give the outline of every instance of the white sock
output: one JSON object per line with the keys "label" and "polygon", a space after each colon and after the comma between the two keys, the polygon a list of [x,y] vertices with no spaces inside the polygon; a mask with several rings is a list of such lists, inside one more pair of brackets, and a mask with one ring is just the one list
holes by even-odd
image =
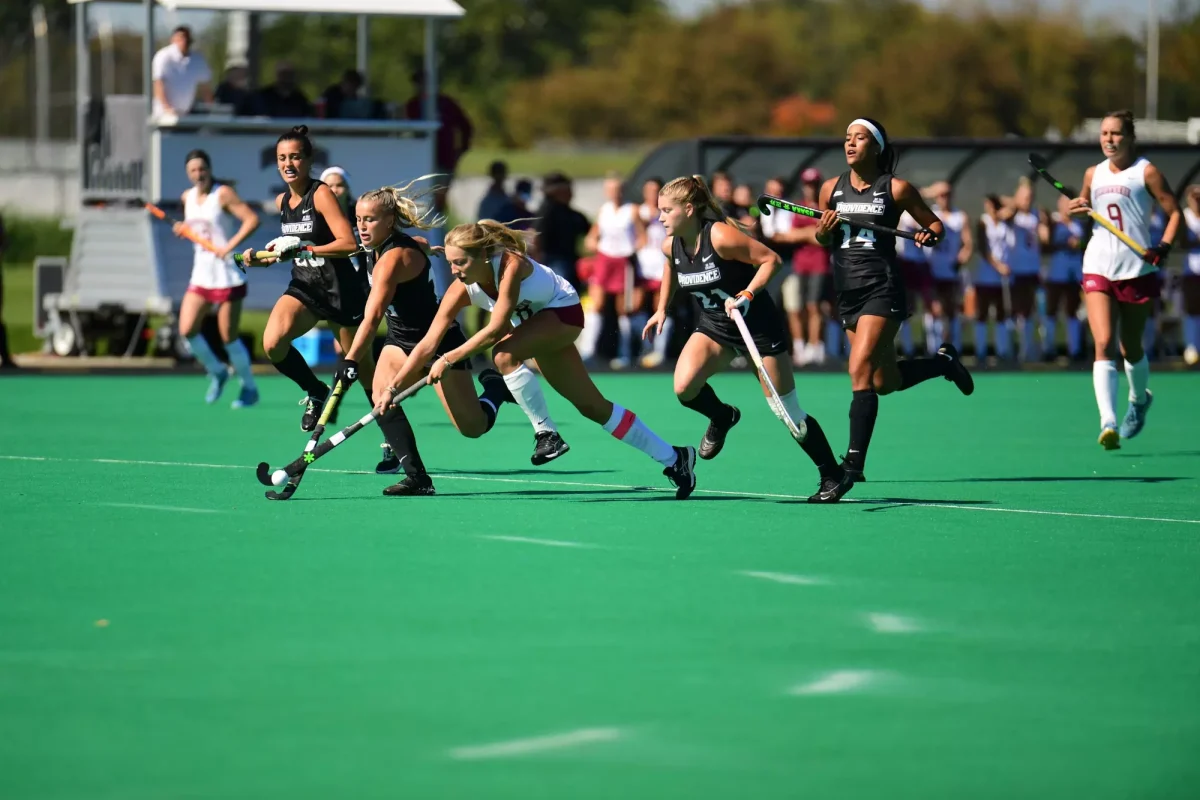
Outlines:
{"label": "white sock", "polygon": [[792,341],[792,352],[797,355],[805,355],[808,351],[808,346],[802,339],[794,338]]}
{"label": "white sock", "polygon": [[557,431],[557,427],[550,417],[546,401],[537,376],[528,366],[523,364],[512,372],[503,376],[505,382],[516,402],[526,414],[537,432]]}
{"label": "white sock", "polygon": [[984,358],[987,354],[988,350],[988,325],[986,321],[977,321],[975,325],[975,339],[976,357],[980,359]]}
{"label": "white sock", "polygon": [[614,404],[609,421],[603,425],[604,429],[616,438],[648,455],[661,464],[668,467],[675,463],[677,455],[673,447],[647,427],[633,412]]}
{"label": "white sock", "polygon": [[669,317],[663,322],[662,334],[656,334],[654,340],[654,352],[665,359],[666,353],[673,329],[673,319]]}
{"label": "white sock", "polygon": [[1148,356],[1144,354],[1142,359],[1136,363],[1125,362],[1125,372],[1130,385],[1129,401],[1140,404],[1145,402],[1149,378],[1150,369]]}
{"label": "white sock", "polygon": [[900,327],[900,339],[902,347],[902,352],[908,357],[912,357],[914,349],[911,327],[906,320]]}
{"label": "white sock", "polygon": [[951,340],[953,345],[961,352],[962,348],[962,322],[961,318],[956,316],[951,320]]}
{"label": "white sock", "polygon": [[590,311],[585,313],[585,323],[583,332],[578,340],[578,349],[583,359],[589,359],[594,355],[596,346],[602,329],[602,315],[596,312]]}
{"label": "white sock", "polygon": [[1056,354],[1057,350],[1057,329],[1057,317],[1047,317],[1045,321],[1045,350],[1049,353]]}
{"label": "white sock", "polygon": [[252,373],[250,356],[243,341],[239,338],[225,345],[231,363],[242,382],[243,388],[256,389]]}
{"label": "white sock", "polygon": [[1082,322],[1077,317],[1072,315],[1067,318],[1067,349],[1070,356],[1074,357],[1080,354],[1082,346]]}
{"label": "white sock", "polygon": [[632,361],[632,327],[630,318],[627,316],[618,316],[619,342],[619,353],[621,359]]}
{"label": "white sock", "polygon": [[927,353],[936,353],[937,349],[941,343],[941,319],[935,320],[932,314],[927,312],[923,316],[923,326],[925,334],[926,346]]}
{"label": "white sock", "polygon": [[191,351],[195,357],[204,367],[210,375],[218,375],[226,372],[226,367],[215,355],[202,334],[195,334],[187,339]]}
{"label": "white sock", "polygon": [[1100,416],[1101,425],[1116,425],[1116,410],[1115,402],[1118,386],[1118,376],[1114,362],[1097,360],[1093,365],[1093,379],[1095,395]]}

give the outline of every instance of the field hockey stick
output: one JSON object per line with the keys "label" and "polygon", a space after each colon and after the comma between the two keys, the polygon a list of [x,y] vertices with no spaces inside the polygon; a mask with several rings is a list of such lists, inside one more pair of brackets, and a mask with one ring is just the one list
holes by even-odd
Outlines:
{"label": "field hockey stick", "polygon": [[781,399],[771,379],[766,370],[761,356],[744,321],[742,313],[735,307],[730,312],[731,317],[737,326],[747,350],[758,372],[770,395],[771,402],[795,441],[802,444],[807,436],[807,425],[802,421],[798,425],[784,409]]}
{"label": "field hockey stick", "polygon": [[[289,259],[313,257],[313,246],[306,246],[294,251],[289,255]],[[234,253],[232,257],[236,265],[244,271],[245,267],[260,266],[264,267],[269,266],[264,264],[256,265],[250,264],[244,261],[241,253]],[[273,250],[255,251],[252,255],[253,259],[259,261],[278,256]],[[349,258],[370,252],[370,248],[360,247],[346,256],[338,256],[338,258]]]}
{"label": "field hockey stick", "polygon": [[[1140,257],[1146,256],[1146,249],[1110,221],[1093,209],[1089,209],[1088,216],[1107,230],[1128,246]],[[1035,153],[1029,153],[1028,160],[1038,174],[1068,198],[1075,199],[1071,192],[1048,172],[1048,164],[1043,157]]]}
{"label": "field hockey stick", "polygon": [[[305,456],[314,450],[330,418],[340,402],[346,388],[345,384],[339,380],[330,391],[322,407],[322,412],[299,461],[306,461]],[[287,475],[286,484],[280,493],[273,490],[264,493],[268,500],[287,500],[293,495],[303,477],[304,470]],[[264,486],[275,486],[269,466],[265,461],[257,466],[257,477]]]}
{"label": "field hockey stick", "polygon": [[[271,471],[266,462],[260,463],[257,471],[258,479],[266,485],[280,486],[288,482],[294,477],[298,478],[310,465],[337,447],[356,433],[377,420],[381,415],[375,408],[369,413],[313,448],[306,447],[303,455],[281,469]],[[396,405],[414,395],[427,384],[422,380],[393,396],[388,408]]]}
{"label": "field hockey stick", "polygon": [[[180,232],[182,236],[215,255],[221,256],[220,250],[209,240],[197,234],[185,223],[167,215],[165,211],[151,203],[145,203],[144,206],[147,211],[157,218],[173,225],[178,224],[182,226]],[[235,255],[235,265],[244,273],[245,269]]]}
{"label": "field hockey stick", "polygon": [[[797,214],[819,220],[824,213],[820,210],[805,206],[795,204],[771,195],[763,194],[758,197],[757,206],[764,215],[770,215],[770,208],[777,208]],[[915,241],[920,231],[913,232],[901,230],[866,221],[852,220],[842,215],[837,215],[839,220],[858,228],[870,230],[888,235]]]}

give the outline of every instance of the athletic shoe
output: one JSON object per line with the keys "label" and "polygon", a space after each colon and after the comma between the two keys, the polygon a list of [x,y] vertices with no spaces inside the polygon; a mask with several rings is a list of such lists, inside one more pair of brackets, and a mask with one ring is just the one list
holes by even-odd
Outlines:
{"label": "athletic shoe", "polygon": [[242,387],[239,393],[239,397],[232,402],[231,407],[235,409],[245,408],[255,405],[259,402],[260,398],[258,390],[252,387]]}
{"label": "athletic shoe", "polygon": [[503,388],[503,393],[501,397],[502,402],[515,403],[515,399],[508,388],[503,377],[497,370],[490,368],[486,368],[481,370],[478,376],[479,381],[486,391],[491,383],[498,382],[499,386]]}
{"label": "athletic shoe", "polygon": [[971,374],[961,362],[958,350],[951,343],[943,343],[937,351],[937,357],[942,360],[941,365],[945,371],[944,376],[946,380],[953,382],[964,395],[971,395],[974,390],[974,383]]}
{"label": "athletic shoe", "polygon": [[823,477],[816,493],[808,498],[806,502],[818,504],[836,503],[851,489],[855,482],[854,473],[847,469],[842,469],[840,477]]}
{"label": "athletic shoe", "polygon": [[726,425],[722,425],[715,421],[711,421],[701,441],[698,453],[699,458],[708,460],[716,457],[723,448],[727,434],[740,420],[740,410],[732,406],[728,406],[731,412],[729,421]]}
{"label": "athletic shoe", "polygon": [[1116,427],[1115,422],[1110,422],[1103,425],[1098,440],[1099,444],[1106,450],[1111,450],[1120,449],[1120,436]]}
{"label": "athletic shoe", "polygon": [[384,453],[383,457],[375,469],[376,474],[398,474],[401,470],[401,463],[399,459],[388,443],[385,442],[380,445]]}
{"label": "athletic shoe", "polygon": [[1153,394],[1147,389],[1145,402],[1140,404],[1131,402],[1119,431],[1121,439],[1130,439],[1136,437],[1141,431],[1144,426],[1147,414],[1152,404]]}
{"label": "athletic shoe", "polygon": [[435,491],[433,483],[429,475],[424,472],[413,475],[408,475],[401,481],[382,490],[385,496],[401,496],[434,495]]}
{"label": "athletic shoe", "polygon": [[[309,395],[298,403],[306,408],[302,416],[301,429],[306,432],[311,432],[316,428],[326,397]],[[335,424],[337,420],[337,411],[336,407],[327,422],[327,424]]]}
{"label": "athletic shoe", "polygon": [[210,384],[205,396],[206,403],[211,404],[215,403],[220,397],[223,392],[224,387],[230,376],[228,371],[222,370],[220,373],[210,374]]}
{"label": "athletic shoe", "polygon": [[632,367],[632,363],[629,359],[623,358],[615,358],[610,361],[610,369],[619,371],[629,369]]}
{"label": "athletic shoe", "polygon": [[854,483],[865,483],[867,480],[863,472],[847,465],[846,465],[844,461],[841,464],[842,469],[851,476]]}
{"label": "athletic shoe", "polygon": [[535,434],[535,451],[531,458],[531,463],[535,465],[542,465],[563,455],[569,451],[570,447],[561,437],[557,431],[543,431]]}
{"label": "athletic shoe", "polygon": [[662,364],[664,359],[662,355],[656,351],[652,351],[641,357],[640,364],[644,369],[654,369],[658,367]]}
{"label": "athletic shoe", "polygon": [[1193,345],[1188,345],[1184,352],[1183,357],[1186,364],[1190,366],[1194,366],[1198,363],[1200,363],[1200,351]]}
{"label": "athletic shoe", "polygon": [[677,457],[676,462],[663,470],[663,475],[667,477],[676,488],[676,499],[682,500],[690,496],[696,485],[696,477],[694,471],[697,453],[694,447],[674,447]]}

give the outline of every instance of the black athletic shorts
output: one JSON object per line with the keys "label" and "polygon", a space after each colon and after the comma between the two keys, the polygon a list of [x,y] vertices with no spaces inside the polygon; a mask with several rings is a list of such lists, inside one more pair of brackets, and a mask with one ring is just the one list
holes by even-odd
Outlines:
{"label": "black athletic shorts", "polygon": [[319,291],[305,282],[292,279],[283,294],[296,298],[320,319],[345,328],[357,328],[364,319],[366,295],[358,291],[351,290],[338,298],[339,302],[335,305],[327,293]]}
{"label": "black athletic shorts", "polygon": [[[389,319],[383,346],[397,346],[407,355],[411,353],[423,337],[421,332],[397,328]],[[466,343],[466,339],[456,321],[449,328],[435,352],[435,356],[442,356]],[[454,363],[449,369],[458,370],[470,370],[469,358]]]}
{"label": "black athletic shorts", "polygon": [[[746,316],[745,320],[752,339],[761,356],[778,355],[790,352],[790,336],[785,329],[779,314],[765,314],[763,319],[755,319],[753,314]],[[747,356],[745,344],[735,323],[723,314],[719,319],[712,314],[701,312],[698,316],[696,330],[721,345],[734,350],[740,355]]]}
{"label": "black athletic shorts", "polygon": [[890,277],[882,279],[877,282],[840,291],[837,295],[837,313],[843,329],[849,329],[855,327],[860,316],[869,315],[904,321],[910,315],[905,288],[902,283],[894,278]]}

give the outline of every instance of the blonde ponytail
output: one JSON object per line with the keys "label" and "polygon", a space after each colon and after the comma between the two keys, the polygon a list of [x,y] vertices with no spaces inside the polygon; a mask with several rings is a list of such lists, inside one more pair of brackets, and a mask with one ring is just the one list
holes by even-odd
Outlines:
{"label": "blonde ponytail", "polygon": [[449,232],[445,239],[445,246],[454,246],[467,251],[490,253],[500,249],[507,250],[526,257],[528,250],[527,232],[514,229],[497,221],[487,219],[476,222],[458,225]]}
{"label": "blonde ponytail", "polygon": [[394,215],[395,221],[394,230],[399,231],[410,228],[425,230],[441,227],[445,222],[444,216],[434,214],[432,205],[428,210],[422,212],[417,202],[419,198],[432,193],[436,187],[410,194],[411,187],[418,182],[432,178],[438,175],[425,175],[414,179],[403,185],[386,186],[367,192],[358,198],[359,203],[364,201],[376,203],[385,211]]}
{"label": "blonde ponytail", "polygon": [[727,216],[715,199],[702,175],[683,176],[673,179],[661,188],[659,194],[680,203],[687,203],[692,205],[698,210],[701,220],[708,219],[725,223],[745,233],[743,225]]}

